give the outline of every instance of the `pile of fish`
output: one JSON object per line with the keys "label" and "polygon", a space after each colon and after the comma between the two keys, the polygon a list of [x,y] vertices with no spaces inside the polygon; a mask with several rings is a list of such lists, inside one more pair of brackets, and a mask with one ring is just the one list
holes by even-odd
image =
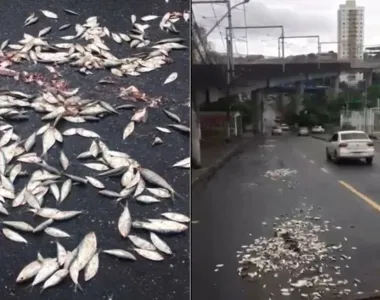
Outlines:
{"label": "pile of fish", "polygon": [[276,169],[272,171],[270,170],[266,171],[266,172],[264,175],[264,176],[273,180],[282,179],[280,178],[288,177],[297,173],[297,171],[296,170],[292,170],[283,168],[281,169]]}
{"label": "pile of fish", "polygon": [[[187,46],[183,45],[184,40],[178,37],[165,39],[157,42],[150,46],[151,42],[147,37],[146,31],[150,26],[148,22],[160,17],[153,15],[143,16],[139,24],[136,15],[131,15],[131,21],[134,27],[128,32],[112,32],[106,27],[100,25],[96,16],[89,17],[84,24],[76,24],[74,28],[75,32],[70,35],[62,36],[63,43],[49,43],[44,37],[53,31],[51,26],[41,29],[36,37],[25,32],[23,38],[15,44],[10,44],[10,40],[5,40],[0,47],[0,57],[4,60],[0,64],[0,74],[16,77],[20,74],[6,68],[13,63],[17,63],[26,60],[36,63],[40,62],[45,63],[63,64],[68,63],[72,66],[79,67],[80,73],[91,74],[91,69],[100,69],[107,68],[116,76],[138,76],[143,73],[149,72],[159,68],[163,65],[172,61],[169,57],[170,50],[187,49]],[[106,37],[112,39],[114,43],[122,45],[126,43],[132,48],[145,48],[149,46],[150,50],[142,52],[132,57],[119,58],[112,54],[104,39]],[[182,18],[187,22],[189,18],[189,12],[168,12],[161,19],[159,26],[163,31],[178,33],[174,24]],[[39,18],[43,17],[58,20],[58,15],[52,11],[41,10],[39,15],[33,12],[25,21],[24,26],[30,26],[38,22]],[[63,24],[58,30],[69,30],[72,24]],[[168,82],[175,80],[178,75],[174,74],[169,78]],[[64,11],[73,15],[77,14],[69,9]]]}
{"label": "pile of fish", "polygon": [[[290,296],[292,292],[298,290],[302,297],[309,299],[320,299],[323,294],[347,295],[353,292],[347,285],[357,287],[361,280],[355,279],[351,282],[341,278],[341,269],[348,268],[347,261],[351,259],[351,256],[343,254],[343,243],[327,245],[321,238],[321,234],[330,230],[328,221],[321,221],[319,217],[314,217],[310,215],[312,208],[307,209],[303,208],[294,220],[288,217],[276,218],[274,225],[274,236],[269,238],[263,237],[258,238],[250,245],[243,245],[241,250],[237,251],[239,262],[242,266],[238,268],[238,274],[243,277],[247,276],[252,280],[264,279],[271,274],[275,278],[284,275],[288,280],[288,287],[280,286],[280,293],[284,296]],[[276,296],[273,291],[270,296]],[[362,294],[358,290],[355,294]],[[357,249],[353,246],[351,251]],[[343,263],[345,267],[339,266]],[[263,221],[264,226],[268,225]],[[267,287],[264,283],[263,288]]]}
{"label": "pile of fish", "polygon": [[[43,89],[35,94],[4,90],[0,91],[0,211],[4,218],[2,230],[5,237],[12,241],[25,244],[33,234],[46,234],[56,241],[56,257],[45,257],[38,252],[36,260],[26,265],[19,274],[16,281],[20,283],[32,280],[31,287],[43,283],[42,290],[56,285],[69,276],[74,283],[76,288],[82,288],[78,280],[80,271],[84,271],[84,281],[92,280],[98,270],[100,253],[127,260],[138,260],[134,253],[148,260],[160,261],[174,253],[160,235],[181,233],[187,231],[190,219],[183,214],[171,211],[163,213],[158,217],[139,220],[132,215],[128,202],[135,201],[149,206],[183,197],[162,177],[154,171],[144,167],[127,153],[111,149],[97,132],[80,127],[61,129],[60,124],[64,122],[81,123],[100,120],[106,116],[118,116],[121,109],[135,110],[124,128],[120,128],[120,139],[132,138],[136,124],[146,122],[149,108],[157,108],[160,101],[158,97],[147,97],[134,86],[121,90],[120,99],[132,101],[116,107],[102,100],[83,99],[78,94],[80,88],[59,88],[38,84]],[[74,43],[49,44],[44,37],[51,31],[51,26],[41,30],[36,38],[26,33],[18,44],[9,44],[9,40],[3,42],[0,47],[0,75],[26,78],[27,74],[9,69],[12,64],[26,59],[30,61],[59,64],[67,63],[80,67],[80,71],[89,74],[90,69],[109,68],[115,76],[135,76],[154,70],[169,61],[168,54],[173,49],[186,49],[181,38],[171,38],[155,43],[151,50],[130,58],[118,58],[112,55],[102,38],[109,36],[118,44],[129,43],[130,47],[142,48],[150,45],[145,32],[149,27],[147,22],[160,17],[151,15],[140,18],[143,24],[138,23],[136,16],[132,16],[133,29],[128,33],[112,33],[105,27],[100,27],[96,17],[89,17],[84,25],[76,24],[74,35],[62,37],[63,41],[75,40]],[[115,231],[131,242],[118,249],[108,249],[106,244],[99,249],[95,232],[89,232],[74,250],[66,250],[60,239],[70,238],[71,234],[59,229],[59,223],[78,217],[85,212],[78,210],[64,210],[57,207],[65,201],[69,201],[69,195],[76,184],[97,189],[100,197],[110,197],[122,206]],[[98,175],[81,177],[67,171],[71,162],[62,149],[59,158],[60,167],[53,167],[47,160],[47,155],[56,143],[63,143],[65,137],[73,135],[89,139],[89,149],[77,156],[78,161],[91,160],[83,163],[84,167],[98,171]],[[27,137],[20,137],[10,121],[28,119],[28,109],[43,114],[41,120],[49,122]],[[177,32],[174,24],[182,17],[187,21],[188,13],[174,13],[164,14],[159,25],[162,30],[169,32]],[[172,122],[166,126],[187,135],[191,132],[176,114],[166,109],[161,110]],[[40,16],[58,20],[58,14],[42,9],[39,14],[34,13],[26,19],[24,26],[29,26],[38,22]],[[19,219],[22,215],[14,213],[19,207],[43,220],[34,225]],[[104,177],[117,178],[120,182],[120,190],[109,190],[103,182]],[[173,163],[172,167],[190,169],[190,158],[188,157]],[[150,241],[137,235],[141,229],[150,233]],[[174,81],[178,75],[173,73],[165,80],[164,84]],[[159,132],[172,133],[167,127],[155,127]],[[156,136],[151,145],[163,144],[163,140]],[[19,179],[28,175],[26,184],[20,187]],[[42,153],[33,151],[38,143],[42,143]],[[52,66],[46,66],[51,73],[61,76]],[[133,102],[144,100],[144,106],[139,108]],[[50,195],[55,199],[56,207],[50,201],[45,201]],[[64,24],[58,30],[67,30],[71,24]],[[74,11],[65,9],[66,14],[77,15]],[[79,39],[90,42],[85,45],[79,43]]]}

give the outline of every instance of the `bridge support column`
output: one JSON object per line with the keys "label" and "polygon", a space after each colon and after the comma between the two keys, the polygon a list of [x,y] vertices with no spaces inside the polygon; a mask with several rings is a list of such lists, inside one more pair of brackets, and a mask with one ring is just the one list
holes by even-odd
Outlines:
{"label": "bridge support column", "polygon": [[300,81],[298,82],[296,82],[296,91],[293,104],[294,112],[295,114],[299,114],[301,110],[301,106],[303,102],[304,92],[304,82]]}
{"label": "bridge support column", "polygon": [[367,88],[372,85],[372,80],[373,78],[371,70],[370,72],[365,73],[365,78],[366,86]]}
{"label": "bridge support column", "polygon": [[263,95],[261,90],[255,90],[251,92],[251,97],[252,117],[252,131],[254,135],[260,131],[261,109],[262,95],[263,97]]}
{"label": "bridge support column", "polygon": [[281,114],[283,113],[284,106],[285,102],[285,95],[284,93],[280,93],[277,95],[276,108],[277,112]]}
{"label": "bridge support column", "polygon": [[191,100],[191,160],[192,168],[197,169],[201,168],[202,167],[201,162],[201,149],[200,145],[201,135],[200,112],[199,107],[200,105],[199,100],[201,99],[197,99],[198,93],[194,93]]}
{"label": "bridge support column", "polygon": [[336,99],[338,97],[339,93],[339,76],[337,76],[332,78],[332,94],[334,99]]}

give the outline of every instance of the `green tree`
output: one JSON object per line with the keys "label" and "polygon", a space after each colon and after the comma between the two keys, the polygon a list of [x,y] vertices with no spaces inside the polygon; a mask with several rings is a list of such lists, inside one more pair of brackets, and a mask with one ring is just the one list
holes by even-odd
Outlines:
{"label": "green tree", "polygon": [[374,84],[369,87],[368,86],[367,93],[368,104],[370,107],[374,107],[377,106],[377,99],[380,98],[380,84]]}

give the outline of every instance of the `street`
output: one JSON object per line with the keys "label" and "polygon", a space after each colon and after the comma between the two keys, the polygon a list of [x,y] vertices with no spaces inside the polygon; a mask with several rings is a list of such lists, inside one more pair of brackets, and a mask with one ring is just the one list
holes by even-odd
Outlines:
{"label": "street", "polygon": [[[309,137],[288,136],[268,137],[265,143],[252,140],[242,153],[234,157],[207,182],[198,184],[192,191],[192,218],[194,223],[192,227],[192,294],[194,299],[298,299],[332,299],[340,292],[341,299],[358,299],[379,294],[380,259],[379,255],[380,243],[377,230],[380,226],[380,155],[375,156],[373,167],[357,163],[346,163],[338,166],[325,160],[325,142]],[[323,259],[323,273],[329,273],[336,280],[346,281],[344,287],[340,288],[331,281],[324,285],[330,287],[321,292],[314,286],[295,288],[286,296],[290,281],[294,282],[307,276],[292,278],[293,274],[287,270],[279,271],[278,277],[269,272],[261,276],[239,276],[238,271],[242,257],[242,251],[261,237],[272,238],[275,233],[272,224],[278,225],[287,217],[291,220],[297,217],[295,211],[305,211],[311,207],[312,222],[318,225],[329,226],[329,230],[318,234],[320,241],[329,245],[343,245],[333,254],[336,259],[333,265]],[[311,267],[304,267],[313,274]]]}

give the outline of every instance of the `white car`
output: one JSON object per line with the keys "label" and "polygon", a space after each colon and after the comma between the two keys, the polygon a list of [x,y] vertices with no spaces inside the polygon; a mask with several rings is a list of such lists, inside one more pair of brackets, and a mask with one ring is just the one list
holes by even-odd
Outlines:
{"label": "white car", "polygon": [[282,130],[280,126],[273,126],[272,131],[272,135],[282,135]]}
{"label": "white car", "polygon": [[307,136],[309,135],[309,131],[307,127],[300,127],[298,132],[298,136]]}
{"label": "white car", "polygon": [[321,126],[314,126],[311,131],[313,132],[311,133],[324,133],[325,131],[325,129]]}
{"label": "white car", "polygon": [[368,165],[372,164],[375,151],[373,142],[364,131],[340,131],[333,134],[326,148],[326,159],[329,161],[333,160],[337,163],[343,159],[364,159]]}
{"label": "white car", "polygon": [[282,126],[281,127],[282,131],[289,131],[290,129],[288,125],[284,123],[280,125]]}

